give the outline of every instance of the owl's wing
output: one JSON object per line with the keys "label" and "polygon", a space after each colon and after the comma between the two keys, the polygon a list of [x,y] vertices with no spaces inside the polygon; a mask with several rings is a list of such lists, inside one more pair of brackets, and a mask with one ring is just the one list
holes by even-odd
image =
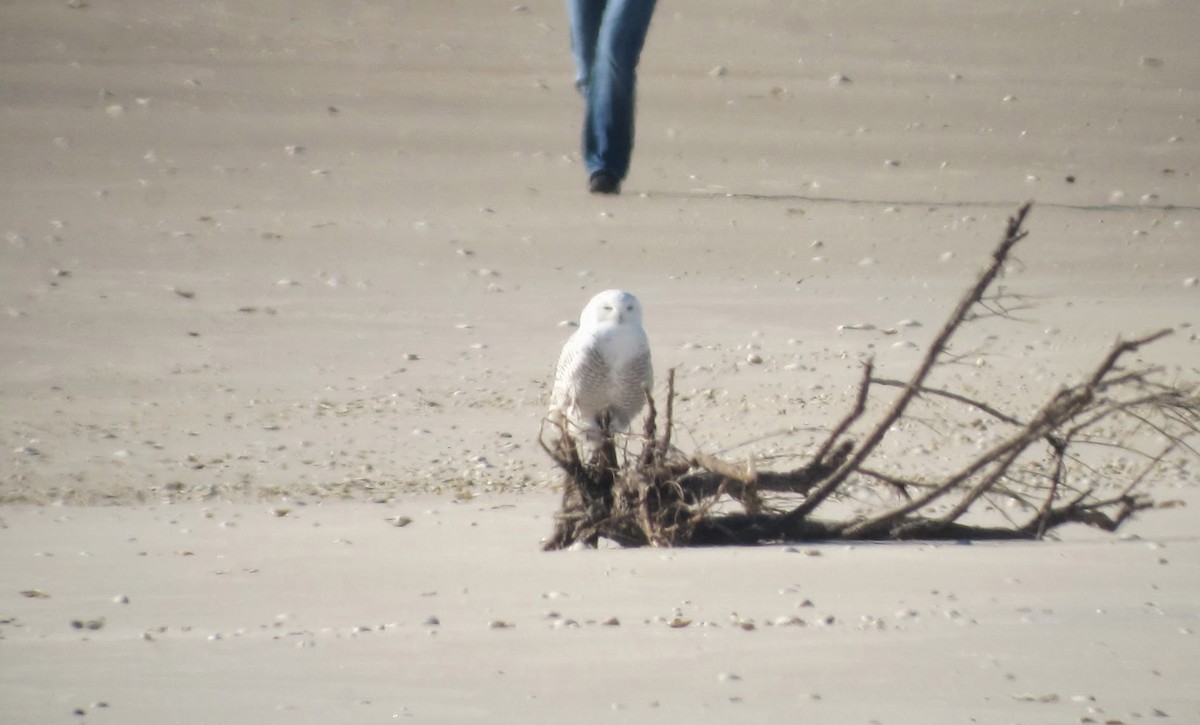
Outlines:
{"label": "owl's wing", "polygon": [[595,338],[590,334],[578,330],[563,346],[556,368],[556,373],[552,396],[551,408],[566,413],[578,413],[579,398],[586,393],[590,386],[601,384],[607,377],[608,372],[607,365],[597,347]]}
{"label": "owl's wing", "polygon": [[648,347],[621,369],[619,383],[620,388],[619,403],[614,413],[622,427],[627,427],[641,410],[645,403],[645,393],[653,387],[653,372],[650,352]]}
{"label": "owl's wing", "polygon": [[644,387],[648,389],[653,389],[653,369],[650,350],[647,344],[641,355],[639,355],[634,367],[640,377],[641,382]]}

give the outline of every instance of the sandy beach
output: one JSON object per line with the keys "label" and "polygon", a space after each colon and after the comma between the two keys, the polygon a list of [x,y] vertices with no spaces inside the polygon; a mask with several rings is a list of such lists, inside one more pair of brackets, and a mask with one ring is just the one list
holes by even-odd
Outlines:
{"label": "sandy beach", "polygon": [[[1200,12],[1186,1],[1040,2],[659,2],[640,70],[637,151],[620,197],[589,196],[578,149],[580,116],[560,2],[220,3],[14,0],[0,6],[0,622],[0,719],[6,723],[777,722],[785,718],[834,724],[1200,722],[1200,463],[1188,456],[1146,491],[1171,507],[1145,512],[1115,535],[1069,527],[1054,541],[1007,544],[825,544],[734,549],[539,551],[558,503],[558,475],[537,442],[559,349],[592,294],[616,286],[640,297],[659,379],[676,369],[678,445],[733,459],[803,455],[851,402],[863,359],[873,355],[882,376],[905,377],[1022,202],[1036,202],[1005,286],[1030,303],[1017,320],[969,325],[955,344],[971,358],[946,379],[1020,415],[1092,366],[1115,341],[1171,327],[1175,333],[1137,355],[1175,382],[1200,380],[1200,58],[1193,48]],[[952,446],[930,427],[899,438],[887,455],[910,470],[945,469]]]}

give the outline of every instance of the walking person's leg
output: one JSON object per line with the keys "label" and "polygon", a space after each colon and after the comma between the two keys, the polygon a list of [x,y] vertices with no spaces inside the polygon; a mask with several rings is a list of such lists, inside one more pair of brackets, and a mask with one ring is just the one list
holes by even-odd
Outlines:
{"label": "walking person's leg", "polygon": [[576,69],[575,85],[586,96],[589,83],[606,0],[565,0],[570,30],[571,49]]}
{"label": "walking person's leg", "polygon": [[606,0],[604,7],[587,83],[587,109],[583,133],[584,154],[592,192],[618,193],[620,184],[628,172],[634,140],[636,81],[636,71],[655,5],[655,0]]}

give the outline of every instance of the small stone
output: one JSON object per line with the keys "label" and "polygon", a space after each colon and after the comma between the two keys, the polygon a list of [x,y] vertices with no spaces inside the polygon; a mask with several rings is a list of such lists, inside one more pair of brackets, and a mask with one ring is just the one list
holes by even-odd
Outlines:
{"label": "small stone", "polygon": [[886,629],[886,623],[878,617],[870,615],[862,615],[860,618],[859,630],[882,630]]}
{"label": "small stone", "polygon": [[511,623],[501,620],[491,620],[488,624],[488,628],[493,629],[506,629],[513,628],[516,626]]}
{"label": "small stone", "polygon": [[752,365],[759,365],[763,363],[763,358],[759,355],[755,353],[750,353],[747,357],[747,362]]}

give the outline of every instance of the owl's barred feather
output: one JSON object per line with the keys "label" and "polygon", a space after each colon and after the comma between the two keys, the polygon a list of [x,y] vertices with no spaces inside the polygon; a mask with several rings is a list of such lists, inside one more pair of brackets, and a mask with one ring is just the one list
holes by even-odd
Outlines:
{"label": "owl's barred feather", "polygon": [[550,410],[560,415],[572,426],[590,436],[600,429],[606,416],[612,430],[625,431],[645,404],[645,391],[652,387],[653,377],[648,339],[642,324],[641,304],[632,294],[618,290],[606,290],[592,298],[582,312],[579,327],[566,342],[559,357]]}

